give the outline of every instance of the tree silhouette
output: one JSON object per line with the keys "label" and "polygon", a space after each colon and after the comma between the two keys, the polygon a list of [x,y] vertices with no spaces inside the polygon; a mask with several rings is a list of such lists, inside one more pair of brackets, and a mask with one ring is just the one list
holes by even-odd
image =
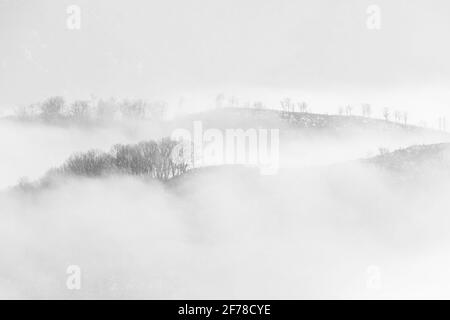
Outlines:
{"label": "tree silhouette", "polygon": [[96,150],[92,150],[85,153],[78,153],[70,157],[56,172],[62,174],[79,176],[96,177],[111,174],[123,174],[139,176],[147,176],[164,181],[182,174],[186,172],[189,166],[189,159],[181,158],[174,159],[174,150],[180,143],[164,137],[159,143],[152,141],[148,141],[137,144],[124,145],[118,144],[112,147],[111,151],[106,153]]}
{"label": "tree silhouette", "polygon": [[41,106],[41,116],[44,120],[49,121],[57,120],[61,118],[65,103],[64,97],[56,96],[55,97],[51,97],[44,101],[44,102]]}
{"label": "tree silhouette", "polygon": [[386,121],[389,121],[390,113],[390,112],[389,108],[384,108],[383,111],[383,116]]}

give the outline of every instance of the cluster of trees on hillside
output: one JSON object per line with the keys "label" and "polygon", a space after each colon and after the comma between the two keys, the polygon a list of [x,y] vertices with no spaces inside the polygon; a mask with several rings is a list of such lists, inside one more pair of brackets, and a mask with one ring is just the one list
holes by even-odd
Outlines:
{"label": "cluster of trees on hillside", "polygon": [[185,160],[177,154],[179,143],[171,139],[165,138],[158,142],[150,141],[127,145],[117,144],[108,152],[104,152],[96,150],[92,150],[85,153],[79,153],[72,156],[59,168],[52,171],[51,175],[69,175],[89,177],[96,177],[114,174],[123,174],[137,176],[148,176],[159,180],[164,181],[183,174],[188,170],[189,165],[189,161]]}
{"label": "cluster of trees on hillside", "polygon": [[109,121],[117,118],[138,120],[139,119],[162,119],[167,111],[167,103],[164,101],[156,101],[150,102],[140,99],[130,99],[118,100],[112,99],[102,100],[77,100],[70,103],[66,102],[64,98],[59,96],[55,96],[49,98],[42,102],[19,108],[16,113],[18,118],[24,120],[41,120],[49,122],[68,120],[76,122],[103,121]]}

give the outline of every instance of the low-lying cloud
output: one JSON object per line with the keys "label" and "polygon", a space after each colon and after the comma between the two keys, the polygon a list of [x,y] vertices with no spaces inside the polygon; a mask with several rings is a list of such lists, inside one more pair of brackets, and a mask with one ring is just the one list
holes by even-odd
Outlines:
{"label": "low-lying cloud", "polygon": [[[2,262],[0,266],[0,297],[5,298],[307,298],[340,298],[445,297],[450,278],[447,274],[449,241],[447,232],[450,222],[447,215],[450,205],[447,195],[449,181],[404,182],[373,168],[353,164],[305,171],[283,172],[275,176],[261,176],[257,171],[238,167],[211,168],[192,172],[167,184],[124,177],[113,177],[101,179],[70,179],[61,181],[51,188],[32,192],[12,191],[1,194],[0,237]],[[66,288],[66,268],[71,265],[80,266],[82,273],[81,289],[73,291]],[[372,276],[378,285],[371,287]]]}

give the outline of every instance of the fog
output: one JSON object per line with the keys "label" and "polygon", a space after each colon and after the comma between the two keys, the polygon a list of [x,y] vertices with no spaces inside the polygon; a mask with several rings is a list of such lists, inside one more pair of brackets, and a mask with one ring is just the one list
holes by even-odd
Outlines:
{"label": "fog", "polygon": [[[431,6],[426,0],[400,1],[377,0],[381,13],[380,30],[369,30],[367,25],[369,1],[351,0],[340,2],[330,0],[292,1],[267,0],[263,3],[255,0],[214,2],[199,0],[189,4],[181,0],[163,1],[155,0],[143,2],[127,0],[66,1],[42,0],[38,2],[1,0],[0,8],[0,108],[32,103],[54,95],[62,95],[75,99],[87,99],[90,95],[176,99],[185,96],[215,97],[220,92],[241,97],[266,95],[263,100],[279,102],[280,97],[289,94],[305,100],[320,112],[335,112],[339,104],[372,103],[381,109],[385,107],[398,108],[415,114],[414,122],[425,120],[436,125],[437,117],[448,115],[450,71],[449,56],[450,46],[442,37],[450,27],[447,15],[449,4],[446,0],[435,0]],[[69,30],[67,7],[78,5],[81,13],[80,29]]]}
{"label": "fog", "polygon": [[[405,177],[357,162],[304,170],[281,169],[277,175],[261,176],[257,170],[238,166],[198,169],[165,184],[128,177],[113,177],[98,179],[64,178],[49,188],[33,191],[9,190],[1,193],[0,238],[0,298],[152,298],[156,299],[239,298],[261,299],[266,298],[447,298],[450,279],[447,271],[450,264],[447,253],[450,246],[447,230],[449,226],[448,176],[427,174],[429,168],[422,168],[423,175],[404,181]],[[68,291],[66,268],[71,265],[80,266],[82,274],[81,290]]]}
{"label": "fog", "polygon": [[171,135],[176,129],[183,128],[193,132],[193,122],[201,121],[205,128],[217,128],[224,131],[229,128],[281,128],[280,165],[286,168],[298,168],[314,165],[322,165],[375,156],[383,148],[391,151],[412,145],[445,142],[450,140],[449,136],[443,132],[422,129],[406,130],[399,125],[378,124],[376,119],[372,126],[366,127],[372,120],[366,120],[356,124],[346,124],[338,130],[302,130],[288,124],[270,111],[265,111],[261,114],[252,110],[210,110],[206,112],[175,117],[162,122],[145,120],[139,121],[124,120],[112,122],[82,125],[52,124],[35,121],[21,121],[10,119],[0,119],[0,150],[2,150],[2,164],[0,168],[0,190],[17,184],[20,180],[31,181],[39,179],[50,169],[59,166],[73,153],[97,149],[106,151],[116,144],[136,143],[141,141],[154,140]]}
{"label": "fog", "polygon": [[[450,74],[450,42],[441,40],[450,28],[448,0],[376,1],[255,1],[137,1],[133,0],[23,1],[0,0],[0,298],[88,298],[204,299],[225,298],[269,299],[295,298],[449,298],[449,266],[449,157],[422,149],[406,149],[404,159],[392,150],[450,141],[447,127]],[[72,154],[97,149],[107,152],[116,144],[131,144],[168,137],[177,129],[191,130],[195,120],[219,135],[226,129],[279,130],[278,172],[265,176],[252,166],[203,166],[164,182],[148,178],[155,172],[143,171],[147,177],[131,177],[118,170],[93,178],[48,174],[61,167]],[[74,266],[81,269],[81,289],[73,290],[67,284]],[[156,160],[139,162],[167,164],[159,150],[151,149]],[[405,171],[382,165],[392,160]],[[93,166],[95,154],[85,162]],[[426,159],[425,164],[416,167],[416,161]],[[102,157],[108,166],[112,157]],[[47,178],[53,183],[38,184]]]}

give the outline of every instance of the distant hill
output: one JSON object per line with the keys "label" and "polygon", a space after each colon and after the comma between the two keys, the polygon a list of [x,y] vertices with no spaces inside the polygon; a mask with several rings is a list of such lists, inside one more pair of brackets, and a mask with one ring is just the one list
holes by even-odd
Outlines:
{"label": "distant hill", "polygon": [[285,112],[274,110],[262,110],[238,108],[226,108],[207,111],[182,117],[169,122],[167,130],[168,134],[176,128],[183,128],[193,131],[193,121],[201,121],[203,130],[210,128],[222,130],[231,129],[279,129],[280,141],[280,153],[281,165],[285,167],[297,167],[315,165],[325,165],[376,156],[381,150],[387,152],[415,145],[424,145],[450,142],[450,134],[446,132],[388,121],[358,116],[347,116],[291,112]]}
{"label": "distant hill", "polygon": [[393,152],[382,154],[370,159],[364,160],[365,162],[390,171],[414,173],[429,173],[429,171],[437,171],[450,174],[450,143],[440,143],[442,144],[422,145],[413,146],[403,149],[397,150]]}
{"label": "distant hill", "polygon": [[[274,181],[288,179],[298,179],[298,183],[305,178],[315,180],[324,179],[326,175],[328,179],[338,176],[342,180],[346,175],[346,179],[360,179],[356,175],[360,174],[366,169],[374,169],[385,174],[384,177],[393,178],[397,181],[397,178],[415,178],[419,177],[432,178],[438,177],[447,180],[450,176],[450,143],[441,143],[443,144],[421,145],[417,145],[365,159],[334,164],[329,166],[319,166],[295,170],[289,169],[281,169],[278,174],[270,176],[262,176],[256,168],[240,165],[233,165],[215,166],[193,169],[187,172],[185,175],[179,176],[168,182],[169,186],[180,186],[189,185],[189,180],[200,181],[204,179],[212,179],[215,177],[219,177],[231,180],[250,181]],[[368,170],[363,176],[369,172]]]}
{"label": "distant hill", "polygon": [[261,110],[242,108],[217,109],[189,115],[173,120],[168,124],[170,130],[181,127],[191,129],[193,121],[201,121],[204,128],[230,129],[237,128],[246,129],[253,128],[280,129],[280,135],[286,139],[293,138],[297,140],[324,139],[328,141],[349,140],[358,141],[364,143],[369,142],[376,147],[383,147],[398,148],[416,144],[428,144],[444,142],[450,142],[450,133],[396,122],[358,116],[347,116],[291,112],[285,112],[274,110]]}
{"label": "distant hill", "polygon": [[[222,130],[231,129],[280,129],[279,167],[281,172],[296,175],[313,166],[324,168],[333,164],[347,164],[364,158],[363,163],[374,165],[380,168],[391,170],[418,170],[418,163],[441,162],[442,149],[447,149],[450,141],[450,133],[428,129],[381,120],[355,116],[345,116],[304,113],[290,113],[273,110],[263,110],[232,108],[210,110],[202,113],[192,114],[166,122],[159,127],[158,139],[169,136],[177,127],[192,130],[194,121],[201,121],[204,130],[211,128]],[[217,167],[209,168],[196,168],[175,179],[181,180],[208,172],[217,173]],[[147,127],[156,129],[143,121],[138,123],[140,129],[144,126],[147,130],[135,135],[139,141],[148,141],[152,135]],[[243,173],[248,171],[245,166],[242,170],[235,169],[242,166],[222,166],[221,172],[228,171],[232,174],[237,171]],[[437,167],[442,168],[443,163],[439,163]],[[132,129],[138,131],[138,127]],[[108,148],[102,151],[107,152]]]}
{"label": "distant hill", "polygon": [[244,108],[223,108],[187,115],[173,122],[180,124],[186,124],[193,121],[198,120],[205,122],[209,126],[213,127],[240,128],[258,127],[262,126],[270,128],[290,129],[329,130],[335,133],[345,129],[356,129],[390,131],[404,131],[409,133],[430,134],[447,138],[450,138],[450,134],[446,132],[424,128],[412,125],[372,118],[357,116],[332,115],[301,112],[285,112],[276,110],[266,109],[261,110]]}

